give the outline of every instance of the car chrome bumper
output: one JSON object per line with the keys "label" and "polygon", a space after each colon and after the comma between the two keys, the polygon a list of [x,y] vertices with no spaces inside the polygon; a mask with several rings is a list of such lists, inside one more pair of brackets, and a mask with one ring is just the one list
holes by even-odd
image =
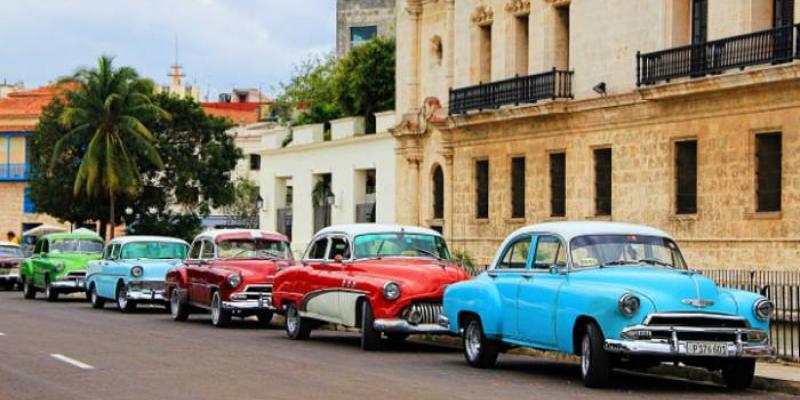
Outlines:
{"label": "car chrome bumper", "polygon": [[418,334],[450,334],[450,331],[439,324],[422,324],[414,325],[403,319],[376,319],[373,324],[374,328],[378,331],[384,332]]}
{"label": "car chrome bumper", "polygon": [[0,276],[0,282],[15,282],[19,281],[19,274],[15,273],[11,273],[13,274],[1,275]]}
{"label": "car chrome bumper", "polygon": [[131,301],[144,302],[165,302],[164,292],[155,290],[131,290],[129,289],[127,293],[127,299]]}
{"label": "car chrome bumper", "polygon": [[82,278],[68,278],[70,279],[58,280],[50,283],[51,289],[61,292],[72,292],[83,291],[85,287],[85,280]]}
{"label": "car chrome bumper", "polygon": [[706,355],[690,354],[687,349],[687,341],[679,341],[675,343],[669,341],[645,340],[621,340],[607,339],[605,342],[605,350],[612,353],[636,356],[634,355],[673,357],[712,357],[735,358],[768,358],[774,356],[774,348],[767,344],[739,344],[732,342],[726,342],[727,352],[723,355]]}
{"label": "car chrome bumper", "polygon": [[224,301],[222,304],[223,308],[236,311],[236,310],[251,311],[275,311],[275,309],[272,305],[271,297],[264,296],[257,299]]}

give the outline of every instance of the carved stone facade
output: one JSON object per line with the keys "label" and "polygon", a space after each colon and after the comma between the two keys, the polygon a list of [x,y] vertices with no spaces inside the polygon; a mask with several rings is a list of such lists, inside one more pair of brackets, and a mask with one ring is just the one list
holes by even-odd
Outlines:
{"label": "carved stone facade", "polygon": [[395,31],[395,16],[396,0],[337,0],[337,56],[343,57],[357,41],[361,34],[358,30],[363,29],[367,32],[375,26],[377,35],[384,36],[393,36]]}
{"label": "carved stone facade", "polygon": [[[393,130],[397,141],[397,222],[441,228],[455,250],[465,250],[483,265],[489,261],[503,237],[521,226],[552,220],[608,220],[647,224],[667,230],[678,240],[690,265],[695,268],[797,269],[800,246],[800,63],[766,64],[699,78],[682,78],[649,86],[636,87],[636,51],[649,52],[683,45],[679,0],[654,0],[657,4],[612,0],[600,2],[588,0],[400,0],[398,20],[398,48],[397,105],[400,124]],[[477,84],[479,56],[475,51],[476,32],[487,20],[491,30],[492,82],[517,75],[515,23],[527,17],[529,74],[535,74],[556,67],[574,71],[572,86],[573,99],[545,100],[535,104],[512,105],[455,116],[448,115],[449,89]],[[777,212],[757,212],[756,134],[781,132],[782,138],[781,209]],[[760,7],[773,2],[733,0],[725,10],[709,8],[709,39],[764,29]],[[689,214],[676,214],[676,141],[695,140],[697,144],[697,212]],[[594,149],[610,147],[612,156],[612,215],[596,217]],[[550,154],[564,152],[566,160],[565,217],[551,217]],[[525,218],[511,218],[511,157],[525,157]],[[476,219],[476,160],[489,160],[489,219]],[[435,219],[433,173],[440,166],[444,173],[444,217]],[[434,63],[430,43],[435,36],[440,39],[442,59]],[[559,38],[559,18],[568,15],[566,42]],[[597,94],[592,87],[604,81],[606,95]],[[566,65],[557,65],[567,53]]]}

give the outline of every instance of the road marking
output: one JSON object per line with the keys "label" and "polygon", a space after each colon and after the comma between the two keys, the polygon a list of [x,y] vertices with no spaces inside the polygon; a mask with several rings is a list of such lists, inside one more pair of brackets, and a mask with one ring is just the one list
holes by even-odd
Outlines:
{"label": "road marking", "polygon": [[96,369],[92,366],[79,361],[60,354],[50,354],[51,357],[81,369],[84,370],[93,370]]}

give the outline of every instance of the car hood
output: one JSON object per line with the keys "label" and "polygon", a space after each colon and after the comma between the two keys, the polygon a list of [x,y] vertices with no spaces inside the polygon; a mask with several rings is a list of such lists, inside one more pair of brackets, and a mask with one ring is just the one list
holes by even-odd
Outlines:
{"label": "car hood", "polygon": [[266,281],[271,283],[278,269],[292,265],[294,263],[289,261],[255,259],[242,259],[240,260],[229,260],[219,261],[215,267],[224,269],[233,272],[237,272],[241,274],[245,282],[261,283]]}
{"label": "car hood", "polygon": [[347,270],[355,273],[367,275],[376,280],[393,281],[399,283],[404,293],[426,293],[442,295],[445,287],[450,284],[464,280],[469,278],[467,274],[456,265],[431,259],[407,258],[384,258],[384,259],[358,260],[348,264]]}
{"label": "car hood", "polygon": [[86,269],[86,264],[90,261],[101,259],[101,254],[97,253],[50,253],[46,260],[47,260],[54,264],[59,263],[64,263],[66,272]]}
{"label": "car hood", "polygon": [[710,279],[696,272],[652,267],[607,267],[574,272],[570,274],[570,281],[577,284],[601,284],[619,287],[622,291],[628,291],[648,299],[653,303],[656,312],[702,312],[726,314],[739,314],[739,308],[733,296],[726,291],[720,291],[716,284]]}
{"label": "car hood", "polygon": [[24,259],[25,258],[19,257],[0,256],[0,268],[2,268],[17,267]]}

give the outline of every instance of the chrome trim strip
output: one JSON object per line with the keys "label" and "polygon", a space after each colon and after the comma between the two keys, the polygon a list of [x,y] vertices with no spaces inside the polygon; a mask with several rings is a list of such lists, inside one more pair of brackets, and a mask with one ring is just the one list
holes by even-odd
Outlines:
{"label": "chrome trim strip", "polygon": [[663,356],[667,358],[690,357],[731,358],[768,358],[773,357],[775,353],[775,349],[767,344],[743,344],[738,338],[736,342],[719,342],[726,344],[727,352],[725,355],[710,356],[688,354],[687,345],[687,341],[645,340],[622,340],[606,339],[604,346],[605,350],[612,353],[631,355],[640,355]]}
{"label": "chrome trim strip", "polygon": [[393,332],[415,334],[451,334],[449,330],[438,324],[429,324],[411,325],[408,321],[401,319],[375,319],[373,326],[377,331],[386,332]]}

